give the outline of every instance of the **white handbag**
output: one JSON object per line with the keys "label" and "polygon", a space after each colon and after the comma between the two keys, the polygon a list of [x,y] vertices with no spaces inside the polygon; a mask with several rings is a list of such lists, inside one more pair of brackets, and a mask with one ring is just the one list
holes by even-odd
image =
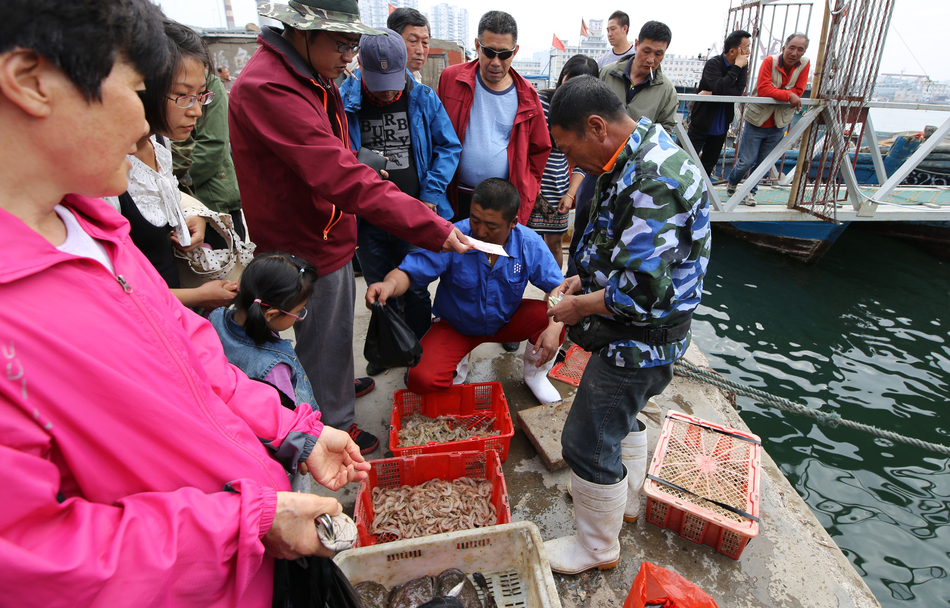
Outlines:
{"label": "white handbag", "polygon": [[203,245],[185,253],[175,248],[174,253],[179,269],[181,287],[186,288],[196,287],[213,280],[238,281],[244,268],[251,262],[256,245],[243,241],[235,231],[232,215],[213,212],[196,199],[182,192],[181,204],[186,216],[197,215],[206,218],[209,228],[218,232],[227,244],[226,249],[212,249]]}

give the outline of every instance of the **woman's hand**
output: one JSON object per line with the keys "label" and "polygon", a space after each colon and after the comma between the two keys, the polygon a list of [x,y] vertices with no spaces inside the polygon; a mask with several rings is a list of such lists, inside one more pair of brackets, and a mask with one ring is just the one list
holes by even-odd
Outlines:
{"label": "woman's hand", "polygon": [[317,533],[316,520],[319,516],[325,514],[332,516],[342,513],[342,505],[334,498],[291,492],[277,492],[277,506],[273,522],[270,529],[262,540],[267,554],[278,559],[294,559],[304,556],[317,555],[325,557],[332,557],[334,552],[322,544]]}
{"label": "woman's hand", "polygon": [[171,239],[174,246],[180,250],[186,252],[190,251],[200,246],[204,243],[204,239],[207,223],[206,219],[200,216],[190,216],[185,218],[185,222],[191,237],[191,245],[187,247],[182,247],[179,242],[178,238],[174,231],[171,234]]}
{"label": "woman's hand", "polygon": [[299,465],[298,469],[303,473],[310,473],[317,482],[331,490],[335,491],[354,481],[359,481],[366,478],[370,465],[363,457],[358,447],[347,433],[325,425],[323,430],[306,462]]}

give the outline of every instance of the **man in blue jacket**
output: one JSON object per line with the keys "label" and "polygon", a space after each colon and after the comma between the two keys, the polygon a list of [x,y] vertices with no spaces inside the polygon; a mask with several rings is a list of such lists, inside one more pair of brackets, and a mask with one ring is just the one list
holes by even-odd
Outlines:
{"label": "man in blue jacket", "polygon": [[[356,152],[362,147],[375,151],[388,159],[387,169],[381,173],[407,194],[419,199],[444,218],[450,219],[454,213],[445,192],[456,170],[461,152],[461,145],[440,100],[432,89],[415,81],[406,69],[407,51],[403,39],[393,30],[381,28],[388,35],[362,38],[359,54],[361,69],[341,87],[351,144]],[[368,285],[379,282],[416,247],[361,218],[359,223],[357,256]],[[405,293],[405,320],[418,338],[422,338],[431,324],[431,304],[428,290],[424,285]],[[384,371],[370,363],[366,371],[372,375]]]}

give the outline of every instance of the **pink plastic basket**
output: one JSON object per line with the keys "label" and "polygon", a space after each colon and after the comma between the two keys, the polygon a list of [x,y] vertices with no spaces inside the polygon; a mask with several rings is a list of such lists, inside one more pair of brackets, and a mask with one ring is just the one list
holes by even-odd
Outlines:
{"label": "pink plastic basket", "polygon": [[750,539],[758,535],[761,441],[756,435],[676,412],[669,412],[666,417],[644,487],[647,498],[647,520],[660,527],[676,530],[681,536],[699,544],[708,544],[727,557],[738,559]]}

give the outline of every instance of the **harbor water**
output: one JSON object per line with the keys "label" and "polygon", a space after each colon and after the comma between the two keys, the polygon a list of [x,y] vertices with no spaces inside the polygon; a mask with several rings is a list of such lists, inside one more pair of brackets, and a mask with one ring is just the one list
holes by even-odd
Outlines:
{"label": "harbor water", "polygon": [[[816,266],[807,266],[716,232],[702,306],[694,320],[694,337],[714,368],[729,379],[846,418],[938,444],[950,445],[950,265],[899,242],[863,233],[851,226]],[[847,429],[819,425],[813,419],[781,412],[742,395],[736,399],[744,419],[847,556],[884,607],[947,606],[950,599],[950,457]]]}

